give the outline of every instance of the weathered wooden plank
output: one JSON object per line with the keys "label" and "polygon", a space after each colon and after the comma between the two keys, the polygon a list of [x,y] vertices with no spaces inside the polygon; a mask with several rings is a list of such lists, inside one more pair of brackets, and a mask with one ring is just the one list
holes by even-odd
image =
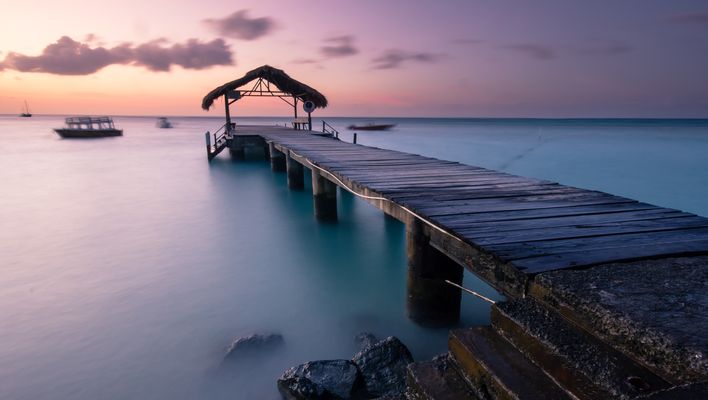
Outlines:
{"label": "weathered wooden plank", "polygon": [[413,166],[407,165],[396,167],[383,168],[370,166],[351,169],[332,167],[323,162],[323,166],[329,170],[341,173],[346,174],[353,179],[369,179],[380,180],[387,177],[394,179],[407,179],[405,178],[414,179],[421,176],[439,176],[460,175],[462,174],[472,176],[507,176],[502,174],[481,170],[477,170],[456,166],[439,166],[429,167],[430,164],[424,164]]}
{"label": "weathered wooden plank", "polygon": [[586,252],[592,252],[600,249],[620,247],[654,245],[658,248],[668,243],[701,240],[708,240],[708,228],[694,228],[675,231],[670,231],[601,236],[586,238],[574,238],[570,239],[527,242],[483,246],[489,251],[506,261],[511,261],[526,258],[538,257],[571,252],[581,253]]}
{"label": "weathered wooden plank", "polygon": [[547,227],[535,229],[529,229],[514,231],[492,232],[472,232],[468,230],[457,231],[466,238],[483,247],[487,245],[552,240],[579,238],[586,238],[598,236],[616,235],[627,233],[655,232],[685,229],[687,228],[708,227],[708,219],[694,216],[685,216],[683,217],[665,218],[637,221],[609,222],[557,227]]}
{"label": "weathered wooden plank", "polygon": [[422,192],[418,190],[414,190],[407,192],[398,192],[391,194],[391,198],[401,202],[408,200],[414,200],[421,197],[427,197],[433,200],[439,201],[461,199],[467,198],[466,196],[470,196],[469,198],[475,198],[481,195],[499,193],[533,191],[540,192],[544,191],[565,190],[578,190],[578,189],[559,185],[554,183],[546,184],[526,183],[528,184],[500,185],[486,185],[463,187],[443,188],[437,191]]}
{"label": "weathered wooden plank", "polygon": [[458,195],[450,196],[425,196],[407,197],[402,199],[394,195],[391,197],[401,204],[413,206],[421,204],[426,204],[432,201],[441,204],[470,200],[483,199],[489,199],[511,197],[549,195],[573,194],[584,193],[581,189],[560,187],[560,186],[546,188],[523,190],[525,189],[503,190],[502,189],[492,190],[467,191]]}
{"label": "weathered wooden plank", "polygon": [[626,262],[649,258],[703,255],[708,253],[708,239],[697,240],[677,241],[662,243],[635,245],[620,247],[578,251],[525,259],[514,261],[513,264],[527,274],[536,274],[559,269],[585,267],[601,264],[617,262]]}
{"label": "weathered wooden plank", "polygon": [[648,220],[648,219],[671,218],[690,216],[693,214],[667,209],[658,208],[646,210],[578,215],[524,219],[517,219],[509,221],[483,221],[468,223],[459,223],[453,220],[445,225],[463,234],[469,233],[471,235],[488,232],[516,232],[528,229],[533,229],[572,226],[586,224],[609,223],[613,223]]}
{"label": "weathered wooden plank", "polygon": [[396,182],[368,184],[365,185],[376,190],[386,191],[388,193],[393,193],[416,188],[422,190],[446,187],[463,187],[475,184],[482,185],[525,183],[527,184],[539,182],[530,181],[524,178],[508,178],[504,179],[494,178],[478,178],[476,179],[466,179],[458,181],[458,185],[451,185],[452,182],[441,182],[438,180],[420,182]]}
{"label": "weathered wooden plank", "polygon": [[462,180],[471,182],[490,181],[501,181],[509,178],[488,174],[478,174],[462,172],[456,173],[448,173],[422,172],[418,174],[396,175],[388,177],[377,171],[373,171],[367,175],[362,174],[358,176],[352,176],[348,174],[344,174],[350,179],[358,181],[362,184],[373,185],[388,183],[394,184],[415,183],[440,183],[454,179],[458,181]]}
{"label": "weathered wooden plank", "polygon": [[583,206],[573,205],[575,206],[553,207],[542,209],[519,210],[503,211],[484,211],[477,213],[438,216],[431,218],[441,225],[446,226],[460,227],[472,225],[484,222],[490,222],[511,221],[533,219],[543,219],[553,217],[605,214],[618,212],[629,211],[656,210],[661,208],[656,206],[634,201],[629,201],[631,202]]}
{"label": "weathered wooden plank", "polygon": [[432,202],[427,205],[419,205],[414,208],[430,216],[435,216],[494,211],[503,211],[561,207],[565,206],[580,205],[609,204],[627,202],[631,200],[602,193],[580,193],[574,194],[528,196],[511,197],[509,198],[466,200],[461,202]]}

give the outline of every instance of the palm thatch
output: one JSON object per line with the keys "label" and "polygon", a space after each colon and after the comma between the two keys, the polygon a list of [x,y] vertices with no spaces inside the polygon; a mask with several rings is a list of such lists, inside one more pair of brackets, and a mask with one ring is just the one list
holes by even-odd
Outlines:
{"label": "palm thatch", "polygon": [[210,91],[202,100],[202,108],[207,111],[212,105],[215,99],[235,89],[245,85],[254,80],[262,78],[275,85],[281,91],[304,101],[311,101],[319,108],[323,108],[327,106],[328,102],[324,95],[313,88],[292,78],[282,70],[266,65],[264,65],[248,72],[241,78],[227,83]]}

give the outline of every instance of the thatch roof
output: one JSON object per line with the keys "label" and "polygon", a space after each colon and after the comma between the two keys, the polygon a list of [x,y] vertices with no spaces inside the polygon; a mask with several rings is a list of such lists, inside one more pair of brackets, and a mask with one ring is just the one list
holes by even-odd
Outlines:
{"label": "thatch roof", "polygon": [[311,87],[296,80],[287,75],[283,70],[272,67],[268,65],[264,65],[250,71],[240,78],[216,88],[210,92],[203,98],[202,107],[205,110],[209,110],[215,99],[258,78],[263,78],[276,86],[281,91],[305,101],[311,101],[319,108],[323,108],[327,106],[328,102],[324,95]]}

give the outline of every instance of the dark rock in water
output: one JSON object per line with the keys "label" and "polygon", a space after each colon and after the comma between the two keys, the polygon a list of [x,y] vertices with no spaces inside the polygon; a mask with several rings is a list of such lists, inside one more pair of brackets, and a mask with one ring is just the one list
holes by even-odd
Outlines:
{"label": "dark rock in water", "polygon": [[406,368],[409,363],[414,362],[410,352],[404,344],[398,339],[394,337],[389,337],[364,349],[356,354],[352,360],[358,368],[364,381],[368,394],[373,397],[380,396],[393,396],[403,394],[406,388]]}
{"label": "dark rock in water", "polygon": [[228,348],[226,352],[225,359],[230,360],[236,359],[240,355],[253,352],[259,350],[266,350],[282,344],[284,340],[282,335],[270,333],[272,334],[254,334],[234,340]]}
{"label": "dark rock in water", "polygon": [[286,370],[278,381],[278,389],[285,399],[292,400],[328,400],[347,399],[351,398],[357,389],[359,381],[359,374],[356,366],[351,360],[323,360],[309,362]]}
{"label": "dark rock in water", "polygon": [[379,341],[376,336],[369,332],[362,332],[355,336],[355,341],[359,346],[361,350],[363,350],[373,345]]}

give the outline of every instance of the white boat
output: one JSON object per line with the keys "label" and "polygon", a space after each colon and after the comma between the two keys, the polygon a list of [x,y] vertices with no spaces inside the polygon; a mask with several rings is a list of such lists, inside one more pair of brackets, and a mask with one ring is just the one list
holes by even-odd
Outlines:
{"label": "white boat", "polygon": [[53,130],[63,138],[97,138],[117,136],[122,136],[122,129],[116,129],[112,120],[110,117],[71,117],[65,119],[66,127]]}
{"label": "white boat", "polygon": [[159,128],[166,129],[173,128],[173,124],[165,117],[159,117],[157,123],[156,121],[156,126]]}

